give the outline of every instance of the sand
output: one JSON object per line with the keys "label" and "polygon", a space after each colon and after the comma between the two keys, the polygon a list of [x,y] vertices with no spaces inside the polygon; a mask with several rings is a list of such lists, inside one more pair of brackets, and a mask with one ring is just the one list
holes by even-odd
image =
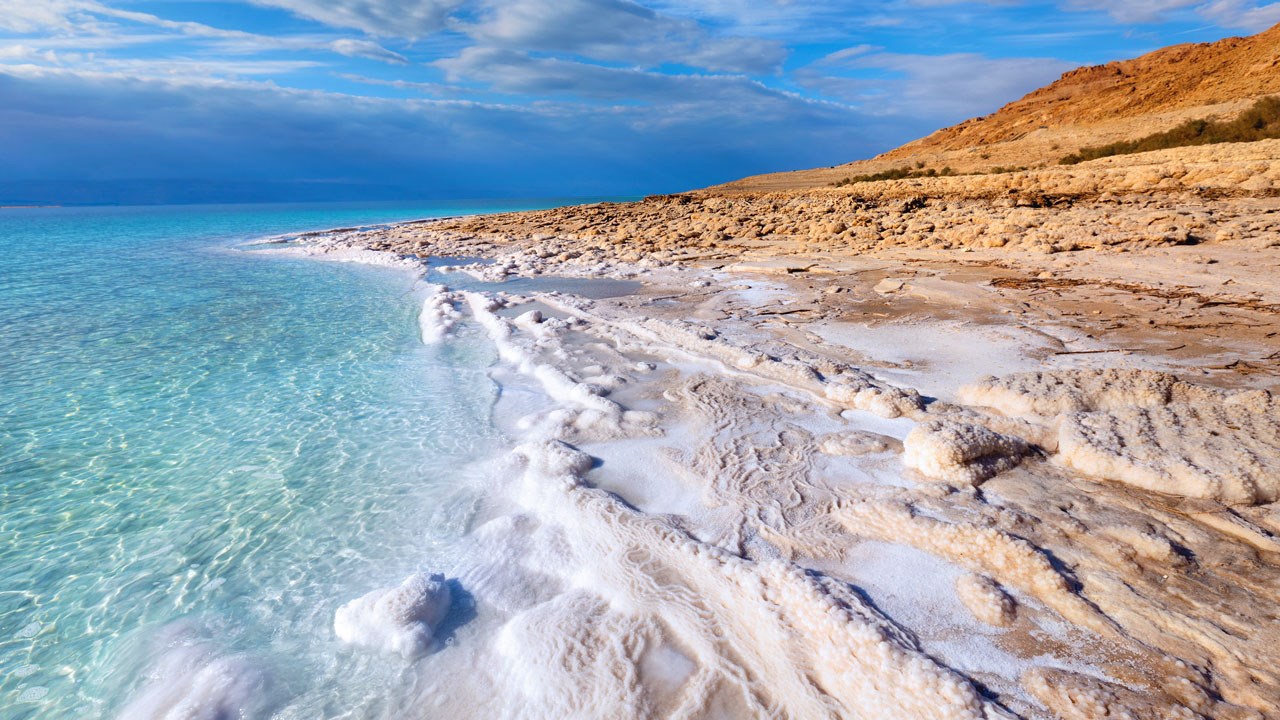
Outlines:
{"label": "sand", "polygon": [[486,262],[452,268],[460,282],[546,276],[643,280],[641,290],[615,297],[434,287],[424,296],[423,341],[440,344],[457,332],[484,332],[501,357],[494,378],[536,402],[498,404],[520,444],[496,475],[494,501],[474,530],[471,557],[444,571],[475,599],[477,631],[420,659],[422,703],[442,713],[521,717],[1280,718],[1280,506],[1280,416],[1273,390],[1280,371],[1280,204],[1268,197],[1135,196],[1077,197],[1060,206],[967,196],[899,201],[891,188],[874,200],[844,194],[684,196],[644,202],[410,224],[309,238],[306,253],[345,259],[376,251],[395,264],[430,257],[476,257]]}

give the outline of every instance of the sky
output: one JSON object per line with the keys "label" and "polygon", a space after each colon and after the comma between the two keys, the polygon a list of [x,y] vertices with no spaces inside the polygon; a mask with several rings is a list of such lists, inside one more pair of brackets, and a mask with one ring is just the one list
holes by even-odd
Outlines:
{"label": "sky", "polygon": [[690,0],[250,0],[244,1],[0,0],[0,202],[89,203],[624,196],[685,190],[763,172],[839,164],[876,154],[965,118],[989,113],[1075,67],[1139,55],[1166,45],[1250,34],[1280,22],[1280,3],[1249,0],[984,0]]}

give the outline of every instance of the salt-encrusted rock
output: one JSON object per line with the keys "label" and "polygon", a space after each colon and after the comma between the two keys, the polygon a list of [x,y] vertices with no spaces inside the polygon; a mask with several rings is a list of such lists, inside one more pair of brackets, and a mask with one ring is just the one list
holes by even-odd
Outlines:
{"label": "salt-encrusted rock", "polygon": [[876,293],[885,294],[893,293],[903,289],[905,285],[905,281],[897,279],[885,278],[875,285],[873,289]]}
{"label": "salt-encrusted rock", "polygon": [[958,578],[956,585],[957,596],[979,621],[995,626],[1007,626],[1015,620],[1017,605],[1014,599],[1003,590],[998,583],[987,577],[971,573],[967,573]]}
{"label": "salt-encrusted rock", "polygon": [[1008,415],[1037,415],[1050,417],[1062,413],[1105,410],[1130,406],[1161,406],[1173,401],[1176,392],[1181,396],[1188,396],[1195,387],[1181,382],[1173,375],[1149,370],[1108,369],[1104,370],[1074,370],[1018,373],[998,378],[987,377],[960,389],[959,396],[963,403],[995,408]]}
{"label": "salt-encrusted rock", "polygon": [[375,590],[342,606],[335,614],[334,631],[343,642],[383,653],[394,653],[410,659],[424,655],[429,648],[435,630],[447,615],[452,602],[452,594],[444,576],[414,573],[397,586]]}
{"label": "salt-encrusted rock", "polygon": [[1026,373],[1000,378],[986,378],[959,391],[964,402],[995,408],[1009,415],[1057,417],[1057,460],[1087,475],[1161,493],[1242,505],[1269,503],[1280,499],[1280,402],[1268,392],[1258,390],[1233,393],[1183,382],[1170,374],[1151,371],[1110,369]]}
{"label": "salt-encrusted rock", "polygon": [[929,478],[958,485],[977,485],[999,473],[1017,466],[1032,450],[1028,443],[1020,438],[1000,434],[980,425],[943,420],[934,420],[919,425],[908,434],[904,444],[904,463]]}
{"label": "salt-encrusted rock", "polygon": [[1103,413],[1077,413],[1066,417],[1059,431],[1059,455],[1063,463],[1083,473],[1162,493],[1243,505],[1270,503],[1280,499],[1280,423],[1275,402],[1232,402],[1229,398],[1218,404],[1172,404],[1158,408],[1130,407]]}

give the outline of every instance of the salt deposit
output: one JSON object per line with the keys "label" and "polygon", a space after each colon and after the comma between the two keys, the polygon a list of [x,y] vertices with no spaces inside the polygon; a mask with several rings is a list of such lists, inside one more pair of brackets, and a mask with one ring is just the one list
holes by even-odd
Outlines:
{"label": "salt deposit", "polygon": [[[809,332],[804,317],[833,317],[807,295],[852,294],[864,303],[995,304],[996,292],[916,277],[884,295],[874,289],[883,272],[834,286],[809,277],[742,278],[740,292],[715,293],[717,276],[672,269],[645,278],[678,289],[682,302],[663,305],[663,296],[593,301],[552,293],[526,298],[470,292],[448,298],[493,341],[501,361],[493,377],[540,400],[518,406],[527,416],[512,428],[520,443],[496,475],[492,498],[457,569],[485,628],[461,643],[481,693],[432,699],[447,711],[535,717],[1031,717],[1257,717],[1280,712],[1279,680],[1267,626],[1280,582],[1271,557],[1280,523],[1266,504],[1277,500],[1276,401],[1267,392],[1218,390],[1142,369],[1077,367],[1119,361],[1105,344],[1045,323],[982,332],[1006,356],[986,362],[978,345],[919,354],[875,344],[878,337],[906,347],[972,335],[971,320],[908,324],[860,335],[847,310],[837,331]],[[564,270],[610,276],[637,270],[601,255],[558,261],[554,253],[571,250],[564,238],[545,238],[474,271],[492,278]],[[449,231],[430,236],[446,248],[471,248],[473,236]],[[978,372],[1075,367],[976,379]],[[789,273],[812,264],[779,263]]]}
{"label": "salt deposit", "polygon": [[956,583],[956,594],[976,618],[989,625],[1002,626],[1009,625],[1016,617],[1016,602],[995,582],[989,578],[979,575],[970,573],[961,576]]}
{"label": "salt deposit", "polygon": [[170,643],[170,647],[162,653],[147,675],[144,687],[120,710],[119,720],[220,720],[233,717],[266,717],[271,707],[270,688],[272,680],[269,674],[247,657],[222,652],[211,642],[197,639],[191,635],[188,628],[180,625],[162,631],[161,637]]}
{"label": "salt deposit", "polygon": [[419,317],[420,336],[424,344],[433,344],[442,341],[462,316],[456,307],[457,297],[440,285],[429,284]]}
{"label": "salt deposit", "polygon": [[1038,416],[1057,425],[1058,460],[1087,475],[1161,493],[1245,505],[1275,502],[1280,496],[1280,402],[1265,391],[1226,392],[1182,382],[1170,374],[1147,371],[1111,370],[1040,373],[985,379],[960,391],[967,401],[1021,416]]}
{"label": "salt deposit", "polygon": [[1029,445],[1019,438],[1002,435],[980,425],[933,420],[918,426],[907,436],[904,446],[904,464],[918,470],[928,478],[958,484],[976,485],[1000,472],[1016,467],[1023,458],[1032,452]]}
{"label": "salt deposit", "polygon": [[415,573],[396,586],[374,590],[340,607],[334,615],[334,632],[345,643],[384,653],[397,654],[412,660],[430,650],[434,630],[448,613],[453,597],[444,576]]}

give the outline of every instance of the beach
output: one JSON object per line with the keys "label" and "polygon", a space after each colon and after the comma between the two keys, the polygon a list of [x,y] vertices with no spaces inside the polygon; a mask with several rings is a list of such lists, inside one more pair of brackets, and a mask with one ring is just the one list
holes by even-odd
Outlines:
{"label": "beach", "polygon": [[[706,192],[519,214],[457,218],[312,239],[306,253],[322,257],[374,250],[405,258],[470,258],[440,277],[421,314],[425,338],[445,343],[458,328],[480,327],[498,349],[495,380],[540,393],[540,402],[498,402],[494,415],[519,440],[489,509],[470,529],[477,553],[442,571],[467,590],[495,641],[448,647],[425,663],[462,653],[490,693],[482,699],[442,678],[423,698],[452,713],[573,717],[1197,717],[1270,717],[1280,712],[1273,612],[1278,595],[1280,438],[1275,397],[1278,283],[1274,198],[1182,194],[1082,196],[1057,201],[917,195],[905,201],[888,196]],[[643,287],[611,297],[451,288],[528,277],[642,281]],[[984,216],[987,237],[1016,236],[1015,242],[965,241],[938,231]],[[860,243],[853,228],[878,227],[883,239]],[[1062,248],[1062,227],[1088,242]]]}
{"label": "beach", "polygon": [[1134,2],[651,2],[647,0],[270,0],[152,3],[7,2],[0,28],[0,254],[0,720],[666,720],[1280,720],[1280,2],[1245,0]]}

